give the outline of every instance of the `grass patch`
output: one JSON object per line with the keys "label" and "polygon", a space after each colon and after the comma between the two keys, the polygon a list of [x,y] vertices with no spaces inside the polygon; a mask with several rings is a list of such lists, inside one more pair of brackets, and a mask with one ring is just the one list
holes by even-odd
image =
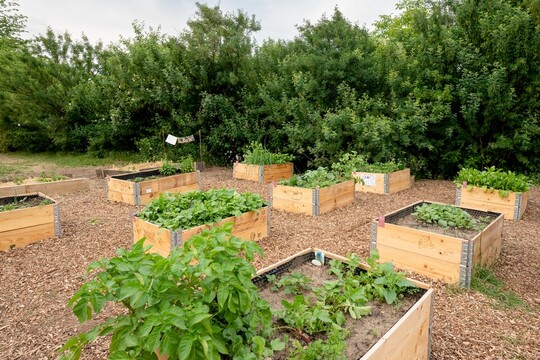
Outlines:
{"label": "grass patch", "polygon": [[528,309],[527,305],[517,293],[509,290],[504,290],[505,286],[504,282],[495,276],[490,268],[478,266],[475,269],[475,273],[471,282],[471,289],[475,290],[491,298],[496,300],[498,305],[508,308],[521,308]]}
{"label": "grass patch", "polygon": [[0,176],[6,176],[4,175],[12,174],[20,172],[20,170],[17,166],[11,165],[7,164],[9,165],[0,164]]}
{"label": "grass patch", "polygon": [[15,160],[22,161],[26,166],[41,163],[48,163],[53,164],[59,167],[75,167],[94,166],[117,165],[122,165],[131,162],[139,162],[140,160],[138,153],[116,152],[103,157],[96,157],[91,154],[61,153],[9,153],[1,154]]}

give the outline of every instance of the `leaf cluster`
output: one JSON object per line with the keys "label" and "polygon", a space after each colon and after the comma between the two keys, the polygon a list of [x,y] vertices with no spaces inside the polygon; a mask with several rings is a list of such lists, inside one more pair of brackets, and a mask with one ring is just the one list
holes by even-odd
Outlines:
{"label": "leaf cluster", "polygon": [[435,224],[444,228],[458,228],[480,230],[486,226],[483,222],[473,218],[470,214],[461,208],[444,204],[426,203],[419,206],[417,206],[412,214],[414,216],[420,221],[431,224]]}
{"label": "leaf cluster", "polygon": [[188,155],[181,158],[179,162],[179,167],[181,172],[183,173],[187,173],[194,172],[194,161],[192,156]]}
{"label": "leaf cluster", "polygon": [[[18,198],[16,197],[13,201],[4,205],[0,205],[0,212],[4,212],[9,211],[20,209],[27,208],[35,206],[35,203],[28,201],[28,197]],[[39,202],[38,206],[43,206],[48,205],[53,203],[54,202],[48,199],[43,199]]]}
{"label": "leaf cluster", "polygon": [[66,176],[54,174],[50,175],[52,176],[47,176],[45,172],[42,172],[37,180],[39,182],[43,183],[48,182],[52,182],[56,181],[65,180],[69,178]]}
{"label": "leaf cluster", "polygon": [[332,164],[332,170],[341,174],[345,174],[355,172],[359,172],[380,173],[387,174],[404,169],[405,167],[402,163],[393,161],[368,163],[367,158],[352,151],[342,155],[339,160],[339,161]]}
{"label": "leaf cluster", "polygon": [[298,272],[293,272],[289,275],[281,276],[278,280],[275,275],[268,275],[267,278],[273,285],[271,289],[274,291],[279,291],[282,287],[285,294],[300,294],[307,290],[311,289],[310,283],[313,281],[310,278]]}
{"label": "leaf cluster", "polygon": [[304,188],[310,188],[312,189],[318,187],[322,188],[337,184],[338,184],[352,178],[352,173],[345,174],[341,174],[333,171],[331,171],[324,167],[320,167],[315,170],[309,170],[304,173],[305,174],[299,175],[294,174],[291,178],[279,181],[279,184],[283,185],[299,187]]}
{"label": "leaf cluster", "polygon": [[486,191],[492,192],[496,190],[498,191],[500,197],[504,197],[508,196],[509,192],[527,192],[531,185],[531,181],[527,176],[510,171],[505,171],[492,166],[482,171],[471,168],[463,168],[458,173],[455,181],[458,187],[462,186],[462,183],[466,180],[468,189],[471,190],[473,186],[479,187]]}
{"label": "leaf cluster", "polygon": [[258,165],[284,164],[291,162],[294,158],[294,156],[287,154],[273,153],[263,147],[261,143],[252,142],[249,147],[245,150],[244,155],[244,159],[243,163],[247,164]]}
{"label": "leaf cluster", "polygon": [[173,230],[186,229],[205,224],[210,224],[218,222],[228,217],[240,215],[245,212],[259,209],[267,205],[260,195],[247,192],[242,194],[232,189],[211,189],[205,192],[197,191],[183,193],[168,193],[162,194],[144,207],[137,216],[142,219],[164,228]]}
{"label": "leaf cluster", "polygon": [[279,344],[265,340],[272,335],[272,315],[268,303],[261,299],[257,287],[250,281],[256,272],[251,263],[255,254],[263,252],[256,243],[239,239],[231,235],[232,223],[221,227],[207,230],[185,242],[181,248],[176,248],[167,259],[157,254],[146,253],[142,238],[130,250],[120,249],[115,257],[94,262],[88,268],[91,278],[73,295],[68,304],[81,323],[92,320],[95,314],[101,313],[107,303],[118,303],[126,309],[122,314],[113,316],[86,332],[72,337],[60,350],[62,359],[78,359],[84,346],[101,336],[112,334],[109,359],[156,359],[156,351],[170,359],[220,359],[224,356],[241,359],[261,359],[271,355],[273,346],[278,348]]}
{"label": "leaf cluster", "polygon": [[159,169],[159,172],[161,175],[168,176],[176,174],[178,172],[178,168],[173,164],[169,162],[165,161]]}

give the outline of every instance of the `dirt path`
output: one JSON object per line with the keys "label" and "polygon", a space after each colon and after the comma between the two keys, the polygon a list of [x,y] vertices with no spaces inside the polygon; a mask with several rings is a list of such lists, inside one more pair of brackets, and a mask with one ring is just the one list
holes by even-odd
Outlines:
{"label": "dirt path", "polygon": [[[82,329],[88,329],[90,325],[80,325],[66,305],[68,300],[84,281],[84,270],[91,261],[113,256],[117,248],[131,245],[130,215],[134,208],[128,205],[111,203],[106,200],[105,180],[93,176],[90,191],[60,196],[63,237],[0,253],[0,359],[54,359],[56,350],[71,336]],[[540,359],[540,248],[538,244],[538,232],[540,228],[540,189],[533,189],[524,219],[518,222],[505,221],[503,250],[495,272],[535,310],[528,311],[495,307],[490,299],[476,292],[457,289],[414,275],[413,277],[432,284],[436,289],[432,343],[432,359]],[[388,196],[360,193],[358,203],[315,218],[272,210],[271,236],[260,242],[266,256],[255,263],[258,268],[269,265],[307,247],[317,247],[343,255],[354,252],[362,256],[368,255],[371,219],[419,200],[428,200],[453,203],[456,189],[450,181],[417,181],[412,189]],[[202,173],[202,190],[220,187],[232,187],[242,191],[257,192],[268,198],[268,186],[257,183],[231,179],[231,169],[211,168]],[[107,341],[102,339],[86,350],[85,359],[105,359],[107,355]],[[108,309],[104,314],[109,314],[115,309]],[[90,173],[94,168],[86,168]]]}

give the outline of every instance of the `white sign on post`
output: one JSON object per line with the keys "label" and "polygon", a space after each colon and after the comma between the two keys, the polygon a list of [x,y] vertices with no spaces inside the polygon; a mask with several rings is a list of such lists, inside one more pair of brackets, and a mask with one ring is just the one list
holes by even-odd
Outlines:
{"label": "white sign on post", "polygon": [[364,186],[368,186],[373,187],[376,185],[376,180],[374,175],[373,175],[364,174],[359,177],[364,181]]}
{"label": "white sign on post", "polygon": [[170,134],[169,134],[166,139],[165,141],[170,144],[172,145],[176,145],[178,138]]}
{"label": "white sign on post", "polygon": [[190,136],[179,138],[177,139],[177,143],[181,144],[182,143],[186,143],[195,141],[194,135],[190,135]]}

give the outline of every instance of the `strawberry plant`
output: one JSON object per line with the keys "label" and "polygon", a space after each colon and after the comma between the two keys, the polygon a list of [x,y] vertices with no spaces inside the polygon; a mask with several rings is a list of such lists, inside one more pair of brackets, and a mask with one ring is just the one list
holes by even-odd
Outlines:
{"label": "strawberry plant", "polygon": [[501,169],[497,169],[493,166],[482,171],[476,169],[466,168],[461,169],[457,175],[455,182],[456,182],[458,187],[461,187],[463,182],[467,182],[467,187],[470,191],[473,186],[481,188],[485,191],[498,191],[500,197],[504,198],[511,192],[526,192],[530,189],[531,181],[525,175],[517,174],[511,171],[504,171]]}
{"label": "strawberry plant", "polygon": [[340,183],[352,178],[352,173],[345,174],[341,174],[333,171],[329,171],[326,167],[320,167],[315,170],[307,170],[304,174],[300,175],[294,175],[289,179],[280,181],[279,184],[283,185],[299,187],[306,188],[326,187]]}
{"label": "strawberry plant", "polygon": [[258,165],[284,164],[291,162],[294,158],[294,156],[287,154],[273,153],[263,147],[260,143],[252,142],[249,147],[245,150],[244,155],[244,159],[243,163],[247,164]]}
{"label": "strawberry plant", "polygon": [[283,344],[278,340],[266,341],[272,334],[272,314],[268,303],[261,298],[257,287],[250,281],[256,272],[251,263],[255,254],[263,252],[256,243],[239,239],[231,235],[232,224],[207,230],[185,242],[181,248],[177,248],[166,258],[145,251],[142,240],[136,243],[131,250],[120,249],[115,258],[95,261],[88,268],[91,278],[73,295],[68,304],[81,323],[89,321],[97,314],[101,313],[108,302],[122,305],[125,310],[101,323],[86,332],[71,337],[61,349],[60,359],[78,360],[84,347],[100,336],[112,335],[109,352],[109,359],[156,359],[156,352],[166,355],[171,359],[219,359],[223,357],[238,359],[264,359],[271,355],[274,349],[283,349]]}
{"label": "strawberry plant", "polygon": [[420,221],[431,224],[435,224],[444,228],[462,228],[467,229],[482,230],[488,223],[473,218],[469,213],[462,209],[450,205],[431,203],[425,203],[420,206],[417,206],[412,214],[414,216]]}
{"label": "strawberry plant", "polygon": [[266,205],[266,204],[260,195],[247,192],[242,194],[232,189],[212,189],[205,192],[195,191],[184,193],[168,193],[162,194],[147,205],[141,211],[137,216],[142,219],[164,228],[173,230],[186,229],[205,224],[211,224],[222,220],[228,217],[240,215],[245,212],[256,210]]}

